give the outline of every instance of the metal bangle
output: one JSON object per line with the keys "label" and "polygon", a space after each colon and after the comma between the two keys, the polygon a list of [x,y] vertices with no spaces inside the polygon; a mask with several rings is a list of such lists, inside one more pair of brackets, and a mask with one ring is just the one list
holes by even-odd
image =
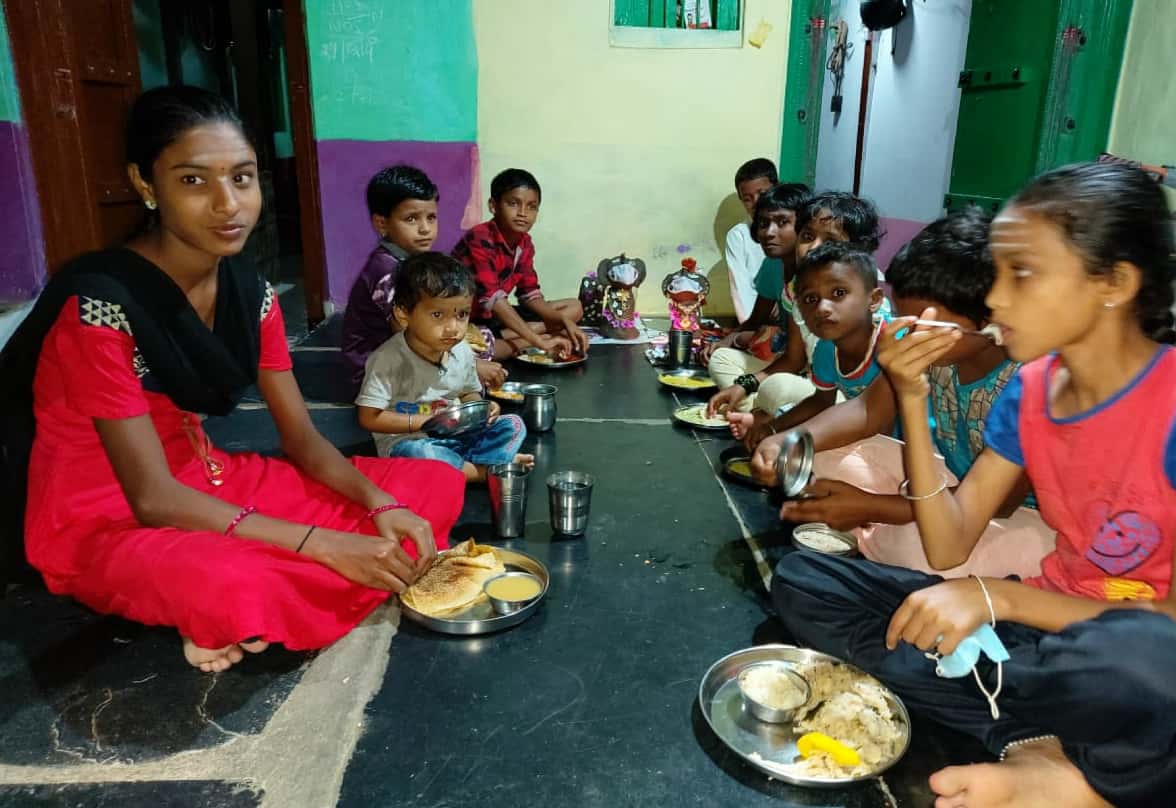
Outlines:
{"label": "metal bangle", "polygon": [[946,478],[941,475],[941,485],[932,492],[925,495],[918,496],[909,494],[908,491],[910,482],[909,478],[903,480],[899,487],[898,492],[900,496],[909,501],[915,502],[928,500],[933,498],[944,492],[948,486],[948,482]]}

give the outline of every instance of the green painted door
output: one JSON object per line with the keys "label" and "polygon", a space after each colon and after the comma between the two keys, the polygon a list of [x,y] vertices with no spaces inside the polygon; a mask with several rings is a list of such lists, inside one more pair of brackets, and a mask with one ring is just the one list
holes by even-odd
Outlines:
{"label": "green painted door", "polygon": [[947,208],[973,203],[994,209],[1033,175],[1037,159],[1059,12],[1059,0],[974,0],[964,70],[959,77],[962,91]]}

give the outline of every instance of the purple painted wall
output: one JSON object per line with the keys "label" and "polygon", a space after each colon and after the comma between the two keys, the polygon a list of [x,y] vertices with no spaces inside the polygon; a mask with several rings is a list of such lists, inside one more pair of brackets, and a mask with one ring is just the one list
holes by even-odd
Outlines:
{"label": "purple painted wall", "polygon": [[322,140],[317,143],[329,298],[340,306],[345,304],[352,285],[376,242],[365,200],[365,189],[370,178],[380,168],[399,163],[411,164],[426,172],[440,190],[439,229],[435,250],[449,252],[472,222],[462,222],[468,207],[480,205],[480,200],[471,198],[471,187],[476,195],[477,161],[476,145],[468,142],[431,143],[427,142],[382,142],[347,140]]}
{"label": "purple painted wall", "polygon": [[26,133],[18,122],[0,121],[0,202],[0,302],[28,301],[38,293],[45,281],[45,264],[39,210]]}
{"label": "purple painted wall", "polygon": [[885,217],[881,217],[881,224],[884,230],[885,234],[875,255],[877,264],[885,270],[898,250],[908,242],[926,226],[927,222],[923,222]]}

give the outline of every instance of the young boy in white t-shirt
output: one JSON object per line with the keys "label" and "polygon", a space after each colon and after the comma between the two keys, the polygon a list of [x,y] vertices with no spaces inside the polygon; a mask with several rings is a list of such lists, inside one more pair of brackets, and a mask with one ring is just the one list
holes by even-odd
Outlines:
{"label": "young boy in white t-shirt", "polygon": [[437,459],[463,471],[468,481],[485,481],[487,466],[512,462],[533,463],[533,456],[517,453],[527,433],[519,416],[501,415],[497,403],[491,403],[491,418],[484,427],[452,438],[431,438],[418,430],[436,410],[482,398],[472,348],[464,341],[475,294],[474,276],[454,258],[433,251],[408,257],[401,265],[395,281],[394,316],[401,330],[367,359],[364,382],[356,400],[360,425],[373,433],[381,456]]}
{"label": "young boy in white t-shirt", "polygon": [[[764,251],[754,238],[747,222],[740,222],[729,230],[726,237],[725,258],[728,269],[731,294],[738,322],[742,324],[748,320],[753,310],[757,295],[755,279],[765,259]],[[773,162],[766,158],[756,158],[745,163],[738,169],[734,181],[737,194],[749,217],[753,216],[756,202],[760,194],[776,185],[778,181],[777,171]]]}

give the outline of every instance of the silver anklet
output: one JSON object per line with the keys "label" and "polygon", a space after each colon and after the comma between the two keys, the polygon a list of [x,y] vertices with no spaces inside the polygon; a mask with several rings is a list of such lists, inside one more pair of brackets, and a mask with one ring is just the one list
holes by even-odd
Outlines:
{"label": "silver anklet", "polygon": [[1055,735],[1050,734],[1031,737],[1008,743],[1000,753],[999,760],[1004,762],[1009,751],[1017,747],[1031,744],[1047,740],[1061,740]]}

